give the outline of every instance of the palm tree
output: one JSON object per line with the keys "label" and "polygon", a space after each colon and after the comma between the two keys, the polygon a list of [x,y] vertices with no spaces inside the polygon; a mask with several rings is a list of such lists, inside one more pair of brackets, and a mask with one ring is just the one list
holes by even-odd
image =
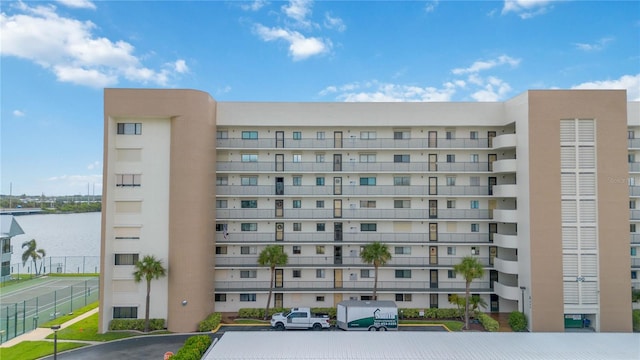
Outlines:
{"label": "palm tree", "polygon": [[151,279],[157,279],[166,275],[166,270],[162,264],[162,260],[158,260],[152,255],[146,255],[141,261],[137,261],[135,265],[135,270],[133,274],[136,284],[145,278],[147,286],[146,295],[145,322],[144,332],[149,332],[149,315],[150,301]]}
{"label": "palm tree", "polygon": [[275,281],[275,268],[278,266],[283,266],[287,264],[288,260],[288,256],[283,250],[283,246],[279,245],[269,245],[264,248],[260,253],[258,259],[258,264],[261,266],[268,266],[270,269],[270,286],[264,317],[266,320],[268,317],[268,312]]}
{"label": "palm tree", "polygon": [[486,301],[479,295],[472,295],[469,300],[469,303],[471,307],[471,312],[475,313],[479,311],[482,308],[486,309],[488,305]]}
{"label": "palm tree", "polygon": [[34,269],[36,273],[36,277],[39,273],[37,266],[37,260],[40,259],[46,255],[45,251],[42,249],[37,249],[37,244],[35,239],[31,239],[22,243],[22,248],[27,248],[22,256],[23,267],[30,258],[33,261]]}
{"label": "palm tree", "polygon": [[373,264],[375,270],[374,274],[374,278],[373,299],[377,301],[377,292],[378,270],[379,267],[384,265],[390,260],[392,256],[389,250],[387,245],[379,242],[374,242],[364,246],[360,254],[361,260],[368,264]]}
{"label": "palm tree", "polygon": [[475,257],[465,256],[459,264],[454,265],[454,271],[464,277],[465,281],[465,329],[469,329],[469,307],[470,287],[471,283],[474,279],[481,278],[484,274],[484,269],[482,265]]}

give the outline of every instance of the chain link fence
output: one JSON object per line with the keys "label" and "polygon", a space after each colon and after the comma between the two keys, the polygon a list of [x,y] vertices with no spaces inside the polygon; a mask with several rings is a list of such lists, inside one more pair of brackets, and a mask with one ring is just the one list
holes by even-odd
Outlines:
{"label": "chain link fence", "polygon": [[63,274],[97,274],[100,270],[100,256],[65,256],[57,257],[53,257],[45,257],[44,259],[38,260],[35,264],[30,260],[24,263],[19,262],[11,264],[10,269],[11,276],[18,277],[21,275],[30,275]]}

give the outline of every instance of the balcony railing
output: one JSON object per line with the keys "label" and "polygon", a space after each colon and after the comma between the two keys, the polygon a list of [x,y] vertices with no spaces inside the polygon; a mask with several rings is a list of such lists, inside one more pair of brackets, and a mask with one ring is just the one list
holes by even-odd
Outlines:
{"label": "balcony railing", "polygon": [[[302,256],[289,254],[287,266],[326,266],[341,265],[370,267],[371,265],[363,263],[359,256],[344,256],[338,261],[331,255],[324,256],[320,255],[316,256]],[[387,264],[387,266],[432,267],[437,267],[441,266],[450,267],[461,262],[463,258],[459,257],[437,257],[435,258],[410,256],[402,257],[398,255],[392,258]],[[216,255],[216,267],[239,267],[252,266],[256,268],[258,256],[254,255],[236,256]],[[478,261],[484,266],[490,266],[488,257],[477,257]]]}
{"label": "balcony railing", "polygon": [[[370,139],[361,139],[358,137],[347,137],[342,140],[336,148],[334,138],[320,139],[314,139],[310,138],[297,140],[291,139],[284,139],[283,145],[282,149],[333,149],[337,148],[354,149],[421,149],[432,148],[451,149],[455,148],[466,149],[488,149],[488,138],[471,139],[467,138],[455,139],[437,139],[436,141],[425,138],[403,139],[384,138]],[[270,149],[276,149],[276,142],[275,138],[267,139],[251,139],[230,138],[226,139],[216,139],[216,148]]]}
{"label": "balcony railing", "polygon": [[[476,196],[489,195],[489,189],[488,185],[478,186],[438,186],[434,188],[426,185],[402,186],[385,185],[369,186],[362,186],[354,184],[346,184],[342,186],[342,195],[347,196],[382,196],[386,195],[399,196],[435,196],[439,195],[448,196],[456,195],[465,196]],[[223,196],[246,196],[269,195],[274,196],[275,192],[275,185],[242,186],[238,185],[216,186],[216,195]],[[284,186],[283,195],[299,196],[300,195],[329,196],[333,195],[334,190],[333,186]]]}
{"label": "balcony railing", "polygon": [[[489,166],[489,162],[440,162],[431,164],[427,162],[400,163],[392,162],[375,162],[367,163],[352,161],[347,159],[342,162],[340,171],[345,172],[440,172],[488,172]],[[216,171],[221,172],[233,172],[237,171],[254,172],[276,172],[276,165],[274,161],[243,162],[239,161],[218,161],[216,164]],[[282,164],[283,168],[282,172],[334,172],[334,164],[330,162],[286,162]]]}
{"label": "balcony railing", "polygon": [[640,258],[631,257],[631,266],[635,268],[639,268],[640,266]]}
{"label": "balcony railing", "polygon": [[[395,244],[400,243],[409,243],[437,245],[439,243],[489,243],[489,235],[486,233],[437,233],[437,241],[428,241],[428,234],[422,233],[397,233],[359,232],[354,233],[344,232],[342,240],[335,241],[333,232],[285,232],[283,241],[277,241],[277,243],[347,243],[351,242],[356,243],[368,243],[376,241]],[[273,243],[276,235],[272,232],[231,232],[226,235],[219,233],[216,234],[216,243],[220,244],[249,243]]]}
{"label": "balcony railing", "polygon": [[629,186],[629,195],[632,196],[640,196],[640,186],[632,185],[633,186]]}
{"label": "balcony railing", "polygon": [[[374,280],[342,280],[337,284],[333,281],[285,281],[277,289],[278,291],[315,290],[324,290],[345,289],[363,291],[372,291],[374,284]],[[443,290],[465,291],[465,283],[462,281],[448,282],[450,281],[442,281],[432,284],[427,281],[378,281],[377,290],[413,290],[431,292],[435,290]],[[270,288],[270,281],[215,281],[215,287],[217,292],[240,290],[245,290],[268,291]],[[471,292],[484,292],[489,291],[489,282],[484,281],[472,281],[471,288]]]}
{"label": "balcony railing", "polygon": [[629,171],[632,172],[640,172],[640,162],[631,162],[633,163],[629,163]]}
{"label": "balcony railing", "polygon": [[628,148],[640,148],[640,139],[635,139],[636,138],[632,139],[628,139]]}
{"label": "balcony railing", "polygon": [[632,233],[631,232],[630,237],[631,244],[640,244],[640,233]]}
{"label": "balcony railing", "polygon": [[[438,209],[436,212],[428,209],[342,209],[341,214],[337,214],[333,209],[293,209],[289,208],[284,210],[282,219],[316,219],[314,220],[339,218],[346,219],[459,219],[491,219],[491,212],[487,209]],[[216,209],[216,216],[218,220],[224,220],[235,219],[239,220],[254,219],[264,219],[277,220],[274,209]]]}
{"label": "balcony railing", "polygon": [[630,219],[633,220],[640,220],[640,210],[631,209],[630,212]]}

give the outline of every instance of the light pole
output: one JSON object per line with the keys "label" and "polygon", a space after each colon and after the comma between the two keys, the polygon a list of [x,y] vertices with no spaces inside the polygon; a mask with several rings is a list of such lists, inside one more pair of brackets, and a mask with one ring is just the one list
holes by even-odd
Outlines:
{"label": "light pole", "polygon": [[521,300],[522,298],[522,313],[524,313],[524,292],[526,289],[526,287],[522,286],[520,286],[521,293],[522,295]]}
{"label": "light pole", "polygon": [[57,360],[57,331],[62,327],[59,325],[54,325],[50,327],[54,332],[54,360]]}

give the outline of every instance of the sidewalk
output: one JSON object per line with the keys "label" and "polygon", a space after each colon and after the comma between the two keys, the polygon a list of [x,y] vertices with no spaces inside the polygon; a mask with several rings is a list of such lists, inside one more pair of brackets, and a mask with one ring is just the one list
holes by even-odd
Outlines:
{"label": "sidewalk", "polygon": [[[38,328],[36,329],[24,334],[2,343],[0,347],[4,348],[13,346],[23,341],[54,341],[49,339],[44,340],[49,335],[53,334],[53,330],[49,328]],[[61,330],[98,312],[100,308],[96,308],[92,310],[66,322],[61,325]],[[85,342],[83,341],[74,341],[75,342]]]}

